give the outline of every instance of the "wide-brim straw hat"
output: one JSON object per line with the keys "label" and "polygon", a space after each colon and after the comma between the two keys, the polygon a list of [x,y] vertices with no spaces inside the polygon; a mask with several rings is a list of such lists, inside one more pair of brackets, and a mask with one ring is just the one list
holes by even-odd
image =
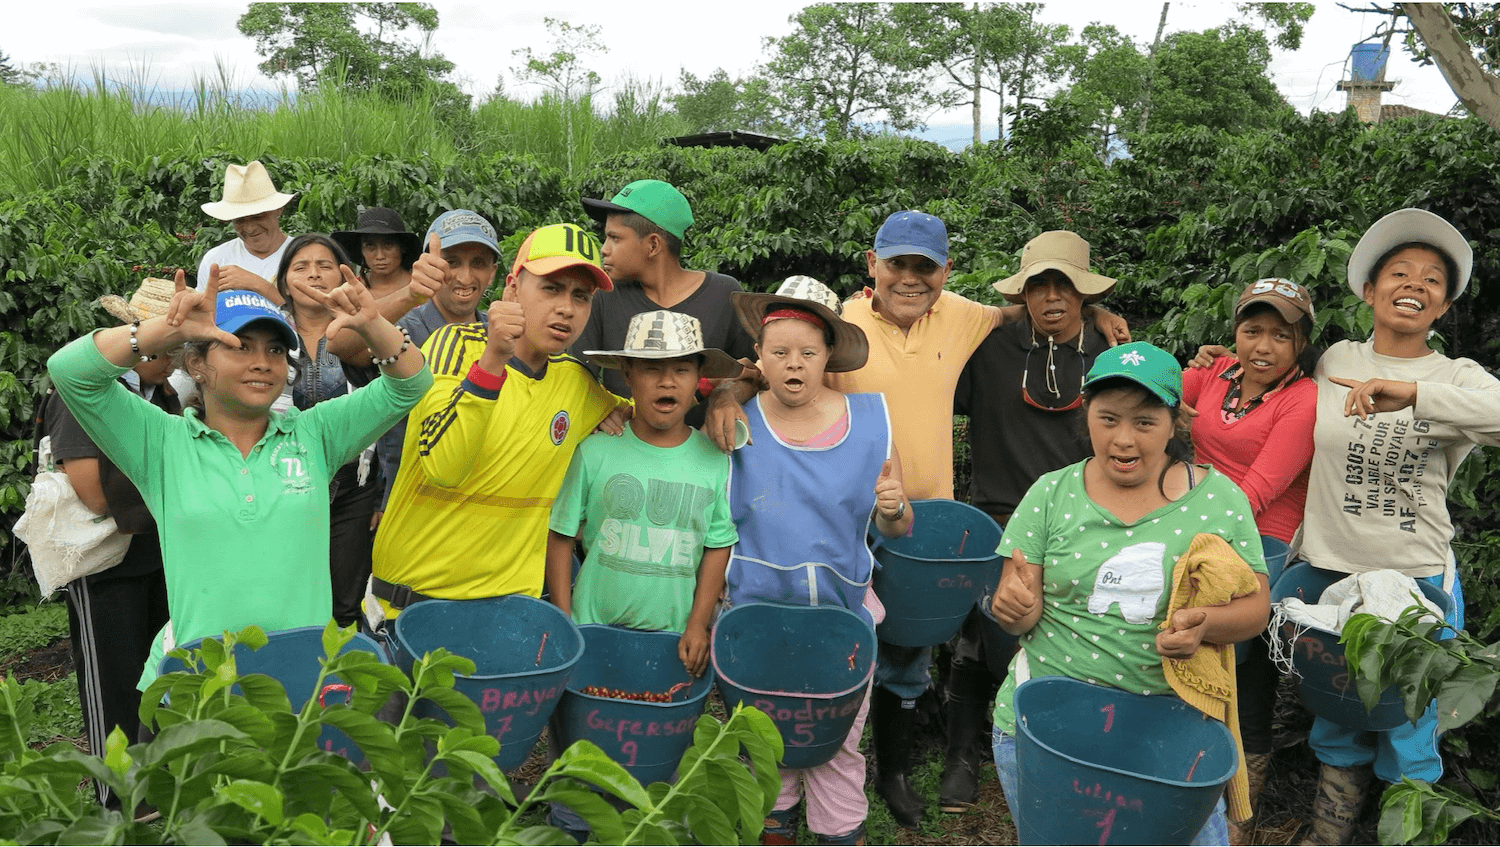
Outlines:
{"label": "wide-brim straw hat", "polygon": [[347,256],[356,263],[363,265],[363,236],[378,236],[395,240],[401,248],[401,265],[410,267],[421,254],[423,247],[421,236],[409,231],[398,213],[391,209],[380,207],[364,209],[359,215],[354,230],[331,232],[331,238],[343,248]]}
{"label": "wide-brim straw hat", "polygon": [[1466,289],[1472,272],[1473,252],[1465,237],[1447,220],[1431,212],[1413,208],[1406,208],[1391,213],[1378,220],[1365,232],[1351,253],[1347,267],[1347,281],[1352,292],[1363,299],[1364,289],[1376,261],[1388,251],[1401,244],[1416,242],[1428,244],[1447,255],[1457,265],[1458,277],[1452,300],[1458,298]]}
{"label": "wide-brim straw hat", "polygon": [[865,366],[869,352],[868,340],[863,330],[842,318],[842,304],[832,290],[816,279],[801,275],[790,277],[783,281],[776,292],[770,294],[739,291],[731,292],[731,302],[744,330],[759,343],[766,314],[779,308],[794,308],[812,313],[824,322],[832,335],[831,349],[825,372],[836,373],[853,371]]}
{"label": "wide-brim straw hat", "polygon": [[584,355],[602,367],[622,368],[625,359],[656,360],[695,356],[703,356],[699,377],[710,378],[738,377],[742,370],[741,364],[723,351],[705,346],[701,324],[695,316],[668,310],[657,310],[636,314],[631,318],[622,350],[584,351]]}
{"label": "wide-brim straw hat", "polygon": [[1024,302],[1024,287],[1029,279],[1048,270],[1056,270],[1066,276],[1082,296],[1085,302],[1093,302],[1105,296],[1116,284],[1118,280],[1089,271],[1089,243],[1072,231],[1058,230],[1042,233],[1028,242],[1021,253],[1021,267],[1018,273],[994,283],[992,287],[1012,302]]}
{"label": "wide-brim straw hat", "polygon": [[174,281],[160,278],[145,278],[129,301],[117,295],[104,295],[96,301],[110,314],[125,323],[133,323],[167,315],[176,290]]}
{"label": "wide-brim straw hat", "polygon": [[282,208],[296,196],[278,192],[263,164],[258,161],[253,161],[246,165],[229,164],[226,168],[224,187],[221,201],[202,204],[201,208],[207,214],[219,220],[230,221]]}

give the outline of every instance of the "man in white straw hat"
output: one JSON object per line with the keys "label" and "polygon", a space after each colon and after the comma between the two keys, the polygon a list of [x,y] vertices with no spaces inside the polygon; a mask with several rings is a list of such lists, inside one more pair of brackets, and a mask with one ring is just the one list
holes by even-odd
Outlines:
{"label": "man in white straw hat", "polygon": [[[67,584],[70,635],[81,708],[90,750],[103,752],[109,731],[118,724],[131,740],[136,737],[140,692],[135,688],[155,635],[168,620],[165,576],[155,522],[136,487],[87,435],[55,391],[48,390],[38,433],[48,435],[53,459],[89,511],[112,517],[119,531],[132,537],[122,562],[108,569]],[[173,280],[146,278],[128,302],[115,294],[100,298],[100,305],[124,324],[166,315],[175,289]],[[172,359],[166,355],[145,357],[118,379],[135,393],[173,415],[182,411],[176,395],[166,382]],[[101,801],[119,806],[103,783],[96,784]]]}
{"label": "man in white straw hat", "polygon": [[209,249],[200,261],[196,283],[198,290],[205,290],[211,266],[218,264],[221,289],[249,289],[279,304],[283,301],[272,280],[289,238],[281,229],[279,221],[285,206],[296,196],[279,192],[261,162],[253,161],[246,165],[230,164],[226,168],[222,200],[202,204],[203,211],[214,218],[231,223],[238,237]]}

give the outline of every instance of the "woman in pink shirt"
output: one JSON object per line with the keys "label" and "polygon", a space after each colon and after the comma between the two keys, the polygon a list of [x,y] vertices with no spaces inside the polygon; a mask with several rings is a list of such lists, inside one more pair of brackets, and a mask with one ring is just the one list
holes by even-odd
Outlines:
{"label": "woman in pink shirt", "polygon": [[[1246,493],[1261,535],[1289,543],[1301,523],[1307,496],[1317,397],[1312,375],[1319,353],[1310,342],[1314,311],[1306,288],[1286,279],[1263,279],[1248,285],[1235,309],[1235,355],[1211,355],[1223,349],[1205,348],[1183,374],[1183,404],[1197,410],[1191,428],[1197,458],[1230,477]],[[1252,804],[1261,787],[1272,750],[1272,722],[1277,676],[1263,639],[1247,641],[1249,655],[1238,667],[1238,702]],[[1249,843],[1240,826],[1231,831],[1231,843]]]}

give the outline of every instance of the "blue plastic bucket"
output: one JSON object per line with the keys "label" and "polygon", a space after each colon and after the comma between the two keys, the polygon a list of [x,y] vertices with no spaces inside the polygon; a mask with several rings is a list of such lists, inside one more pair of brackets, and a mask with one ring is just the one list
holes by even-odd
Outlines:
{"label": "blue plastic bucket", "polygon": [[874,575],[874,590],[886,605],[886,617],[877,630],[881,640],[898,646],[925,647],[946,642],[954,636],[976,600],[994,589],[999,580],[1001,560],[996,553],[1002,530],[986,513],[970,505],[952,500],[936,499],[912,501],[913,523],[909,536],[885,538],[871,525],[868,533],[872,550],[879,565]]}
{"label": "blue plastic bucket", "polygon": [[[1284,569],[1290,550],[1289,546],[1285,542],[1270,536],[1262,535],[1260,537],[1268,573],[1268,585],[1274,586]],[[1240,642],[1235,645],[1236,660],[1237,664],[1243,663],[1249,657],[1249,642]]]}
{"label": "blue plastic bucket", "polygon": [[837,606],[785,606],[755,603],[732,607],[720,616],[713,633],[711,659],[725,703],[731,708],[743,702],[764,711],[775,723],[784,741],[783,765],[788,768],[809,768],[831,761],[853,726],[874,673],[877,650],[874,630],[860,615]]}
{"label": "blue plastic bucket", "polygon": [[[236,644],[233,650],[239,675],[257,673],[266,675],[280,681],[296,711],[316,696],[325,706],[350,702],[351,688],[336,676],[327,676],[321,689],[314,690],[321,667],[320,660],[324,655],[322,640],[324,627],[311,626],[294,629],[267,632],[268,643],[256,651],[243,644]],[[324,725],[318,740],[318,748],[342,755],[358,765],[365,763],[364,753],[340,730]],[[367,635],[357,633],[342,649],[339,655],[358,650],[373,653],[383,664],[391,664],[383,648]],[[159,675],[187,669],[178,659],[169,656],[162,659],[158,668]],[[191,650],[200,647],[203,638],[179,646]]]}
{"label": "blue plastic bucket", "polygon": [[1019,637],[1007,633],[992,615],[990,606],[991,596],[987,595],[976,601],[976,608],[979,612],[981,639],[984,647],[987,667],[997,679],[1004,680],[1019,641]]}
{"label": "blue plastic bucket", "polygon": [[[627,769],[642,785],[670,781],[682,756],[691,745],[695,727],[713,683],[712,670],[695,679],[687,673],[678,655],[679,634],[667,632],[652,632],[597,625],[579,626],[585,643],[584,656],[573,669],[559,709],[562,740],[567,745],[586,738]],[[636,693],[665,693],[679,685],[686,685],[666,702],[634,701],[585,693],[583,689],[596,686]]]}
{"label": "blue plastic bucket", "polygon": [[[410,674],[414,660],[439,647],[475,661],[475,674],[456,678],[455,689],[473,701],[484,716],[487,732],[502,743],[495,761],[503,770],[519,767],[526,759],[562,697],[570,673],[584,653],[582,635],[569,618],[550,604],[522,594],[472,600],[427,600],[409,606],[394,620],[393,637],[397,664]],[[447,720],[446,713],[425,699],[413,711],[419,716]]]}
{"label": "blue plastic bucket", "polygon": [[[1344,646],[1339,643],[1340,634],[1308,628],[1290,644],[1299,694],[1303,702],[1312,713],[1347,728],[1374,731],[1390,730],[1408,722],[1398,687],[1393,685],[1384,690],[1375,708],[1367,711],[1359,697],[1355,680],[1348,674]],[[1289,597],[1296,597],[1306,603],[1316,604],[1327,587],[1350,575],[1315,568],[1307,562],[1298,562],[1286,570],[1273,588],[1271,596],[1273,604]],[[1417,579],[1417,584],[1424,595],[1447,614],[1452,608],[1452,598],[1430,583]],[[1289,622],[1283,626],[1283,638],[1290,640],[1297,627]]]}
{"label": "blue plastic bucket", "polygon": [[1018,794],[1011,806],[1020,844],[1189,844],[1209,818],[1227,782],[1238,769],[1238,754],[1229,729],[1175,696],[1145,696],[1056,676],[1030,679],[1016,689]]}

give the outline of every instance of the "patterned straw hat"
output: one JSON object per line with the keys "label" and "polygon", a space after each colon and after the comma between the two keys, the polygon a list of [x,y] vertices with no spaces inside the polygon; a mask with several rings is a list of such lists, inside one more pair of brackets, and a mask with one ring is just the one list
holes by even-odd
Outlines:
{"label": "patterned straw hat", "polygon": [[737,315],[746,332],[759,343],[767,314],[777,309],[790,308],[812,313],[825,323],[831,350],[825,371],[830,373],[849,372],[863,367],[868,357],[868,339],[860,328],[841,318],[842,305],[836,294],[821,282],[810,277],[798,275],[787,278],[773,294],[734,291],[730,296]]}
{"label": "patterned straw hat", "polygon": [[128,302],[118,295],[105,295],[97,299],[97,303],[113,316],[125,323],[165,316],[175,293],[175,281],[159,278],[145,278]]}
{"label": "patterned straw hat", "polygon": [[622,368],[624,359],[658,360],[699,355],[704,358],[699,371],[701,377],[712,378],[734,377],[740,375],[743,366],[721,350],[705,347],[701,325],[697,317],[668,310],[656,310],[636,314],[630,319],[623,350],[605,351],[584,351],[584,355],[603,367]]}

